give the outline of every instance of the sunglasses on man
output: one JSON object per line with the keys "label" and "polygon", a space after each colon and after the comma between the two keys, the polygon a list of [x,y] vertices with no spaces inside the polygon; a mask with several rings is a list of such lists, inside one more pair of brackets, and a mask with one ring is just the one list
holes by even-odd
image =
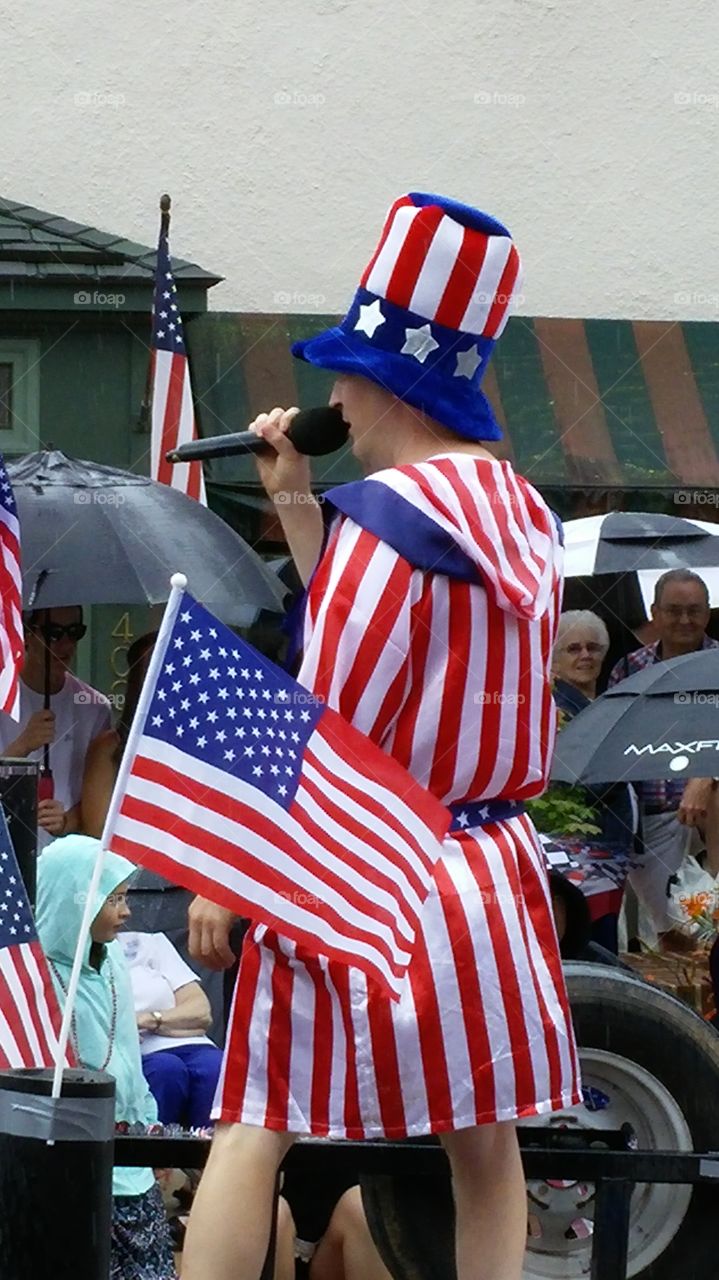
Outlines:
{"label": "sunglasses on man", "polygon": [[65,637],[75,644],[83,639],[87,632],[87,625],[83,623],[76,623],[63,626],[57,623],[39,624],[33,628],[45,639],[50,643],[58,642]]}

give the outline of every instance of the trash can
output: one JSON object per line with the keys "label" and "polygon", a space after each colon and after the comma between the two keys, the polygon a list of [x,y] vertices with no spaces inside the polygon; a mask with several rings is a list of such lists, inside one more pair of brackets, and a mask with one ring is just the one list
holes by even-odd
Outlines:
{"label": "trash can", "polygon": [[0,1276],[5,1280],[108,1280],[110,1272],[110,1243],[114,1141],[115,1082],[107,1073],[78,1070],[65,1070],[61,1099],[50,1099],[53,1072],[49,1069],[0,1070]]}

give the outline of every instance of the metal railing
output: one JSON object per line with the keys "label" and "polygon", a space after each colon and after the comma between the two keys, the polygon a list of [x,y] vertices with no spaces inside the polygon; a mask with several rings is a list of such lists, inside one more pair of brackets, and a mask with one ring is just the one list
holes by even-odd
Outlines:
{"label": "metal railing", "polygon": [[[581,1180],[595,1184],[591,1280],[626,1280],[631,1195],[636,1183],[692,1184],[719,1180],[719,1152],[704,1153],[633,1150],[633,1133],[628,1125],[619,1130],[579,1130],[521,1126],[517,1129],[526,1179]],[[324,1175],[336,1171],[338,1176],[375,1174],[437,1176],[447,1172],[446,1155],[435,1139],[394,1142],[342,1142],[303,1138],[298,1140],[286,1157],[281,1168],[310,1173],[321,1163]],[[116,1137],[114,1163],[127,1166],[202,1168],[207,1158],[211,1140],[196,1137],[122,1136]],[[274,1234],[260,1280],[272,1280],[274,1260]]]}

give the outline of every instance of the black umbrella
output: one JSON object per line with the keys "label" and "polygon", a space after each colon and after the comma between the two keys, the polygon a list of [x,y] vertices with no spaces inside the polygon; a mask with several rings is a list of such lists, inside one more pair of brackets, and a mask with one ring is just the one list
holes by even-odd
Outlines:
{"label": "black umbrella", "polygon": [[603,515],[583,517],[564,523],[565,609],[592,609],[607,622],[612,640],[607,669],[635,646],[632,633],[649,617],[656,581],[663,572],[678,568],[694,568],[706,583],[711,603],[719,603],[719,524],[654,513],[634,512],[610,512]]}
{"label": "black umbrella", "polygon": [[708,649],[649,666],[612,687],[572,719],[558,736],[552,770],[552,779],[576,783],[625,782],[719,776],[719,648]]}
{"label": "black umbrella", "polygon": [[583,517],[564,524],[565,544],[565,573],[567,577],[628,573],[679,568],[696,568],[719,565],[719,526],[661,514],[633,512],[611,512],[601,516]]}
{"label": "black umbrella", "polygon": [[22,457],[7,467],[17,503],[21,531],[24,607],[49,608],[72,604],[157,604],[168,600],[172,572],[185,572],[191,593],[227,624],[248,625],[261,609],[282,611],[286,588],[245,541],[214,513],[175,489],[129,472],[67,457],[57,450]]}

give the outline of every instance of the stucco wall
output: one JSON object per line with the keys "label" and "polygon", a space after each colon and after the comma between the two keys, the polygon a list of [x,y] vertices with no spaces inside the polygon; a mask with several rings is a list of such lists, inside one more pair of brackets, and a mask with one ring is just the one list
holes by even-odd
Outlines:
{"label": "stucco wall", "polygon": [[167,189],[174,199],[173,250],[227,276],[211,294],[211,306],[225,310],[335,312],[347,301],[392,197],[411,187],[440,190],[485,206],[510,224],[525,260],[526,284],[521,310],[532,315],[718,319],[717,245],[719,84],[710,69],[719,40],[719,9],[713,0],[597,0],[182,0],[167,6],[152,0],[65,0],[12,6],[2,0],[0,193],[147,243],[155,242],[157,196]]}

